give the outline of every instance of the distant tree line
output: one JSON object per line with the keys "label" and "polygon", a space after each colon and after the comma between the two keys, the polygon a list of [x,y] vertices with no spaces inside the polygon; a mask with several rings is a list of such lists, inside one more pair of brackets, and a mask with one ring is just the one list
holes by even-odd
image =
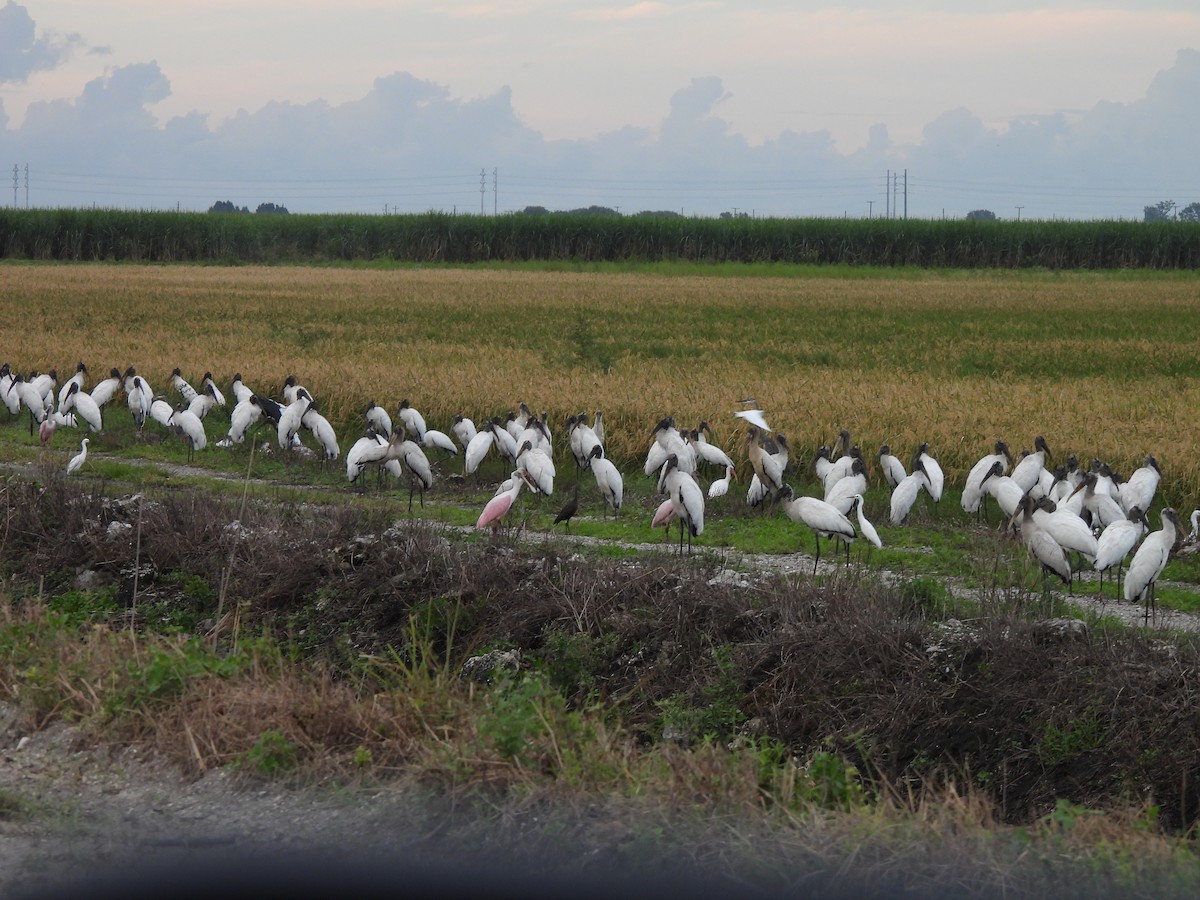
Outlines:
{"label": "distant tree line", "polygon": [[1200,202],[1194,202],[1177,209],[1176,203],[1171,200],[1165,200],[1153,205],[1144,206],[1144,221],[1149,222],[1181,221],[1186,222],[1200,222]]}
{"label": "distant tree line", "polygon": [[[230,201],[222,200],[215,203],[207,210],[211,213],[226,213],[249,214],[250,210],[246,206],[238,207]],[[254,213],[263,214],[289,214],[288,208],[269,202],[259,204]]]}
{"label": "distant tree line", "polygon": [[[520,211],[519,215],[541,216],[552,215],[566,216],[571,215],[610,216],[621,216],[620,210],[609,207],[593,205],[591,206],[569,210],[550,210],[543,206],[527,206]],[[682,213],[671,210],[644,210],[630,215],[639,217],[685,218]]]}

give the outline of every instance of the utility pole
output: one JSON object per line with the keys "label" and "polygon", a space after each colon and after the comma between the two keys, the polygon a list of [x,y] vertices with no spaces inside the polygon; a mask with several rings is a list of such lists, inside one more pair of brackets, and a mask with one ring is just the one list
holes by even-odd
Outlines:
{"label": "utility pole", "polygon": [[480,177],[481,206],[480,211],[482,216],[485,212],[486,177],[486,173],[485,169],[481,168]]}
{"label": "utility pole", "polygon": [[890,218],[891,214],[890,205],[891,175],[890,170],[887,170],[885,177],[885,218]]}
{"label": "utility pole", "polygon": [[24,169],[24,179],[25,201],[25,205],[28,210],[29,206],[29,164],[26,162]]}
{"label": "utility pole", "polygon": [[905,167],[904,174],[903,201],[904,201],[904,211],[903,218],[907,220],[907,170]]}
{"label": "utility pole", "polygon": [[494,215],[498,215],[498,167],[494,167],[493,172],[493,188],[494,210]]}
{"label": "utility pole", "polygon": [[1021,217],[1021,211],[1023,208],[1022,204],[1015,207],[1017,211],[1017,221],[1020,221]]}
{"label": "utility pole", "polygon": [[897,197],[899,186],[899,172],[892,174],[892,217],[898,217],[899,213],[897,202]]}
{"label": "utility pole", "polygon": [[868,200],[868,218],[872,218],[873,208],[873,200]]}
{"label": "utility pole", "polygon": [[18,201],[18,189],[19,165],[14,163],[13,170],[13,207],[16,208]]}

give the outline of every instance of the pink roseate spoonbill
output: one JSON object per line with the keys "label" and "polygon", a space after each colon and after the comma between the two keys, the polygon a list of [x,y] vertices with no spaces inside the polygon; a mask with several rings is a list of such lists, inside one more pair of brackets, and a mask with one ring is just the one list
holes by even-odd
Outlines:
{"label": "pink roseate spoonbill", "polygon": [[494,535],[498,531],[501,521],[509,514],[525,480],[524,475],[519,471],[514,471],[511,476],[511,486],[508,490],[497,495],[488,502],[477,520],[476,528],[481,529],[491,526]]}
{"label": "pink roseate spoonbill", "polygon": [[52,439],[56,427],[56,423],[53,415],[47,417],[40,423],[39,430],[39,441],[41,446],[45,447]]}
{"label": "pink roseate spoonbill", "polygon": [[665,535],[664,540],[670,540],[670,527],[676,516],[674,504],[670,498],[666,498],[659,506],[656,510],[651,523],[651,528],[663,527],[665,531]]}

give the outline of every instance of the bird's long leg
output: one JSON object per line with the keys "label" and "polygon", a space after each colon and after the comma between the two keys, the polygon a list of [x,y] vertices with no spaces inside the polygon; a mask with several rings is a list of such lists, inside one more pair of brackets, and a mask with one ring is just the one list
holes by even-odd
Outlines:
{"label": "bird's long leg", "polygon": [[814,534],[816,549],[814,560],[813,575],[815,577],[817,570],[817,566],[819,562],[820,550],[820,535],[814,530]]}

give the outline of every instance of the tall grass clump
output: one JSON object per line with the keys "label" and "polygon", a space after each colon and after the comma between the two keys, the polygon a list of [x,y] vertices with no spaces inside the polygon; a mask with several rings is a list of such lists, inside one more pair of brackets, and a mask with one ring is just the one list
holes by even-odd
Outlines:
{"label": "tall grass clump", "polygon": [[738,218],[726,219],[580,214],[483,216],[431,212],[417,215],[254,215],[78,209],[0,210],[0,256],[13,259],[75,261],[307,263],[389,260],[416,263],[514,263],[534,260],[582,263],[640,261],[711,264],[736,263],[1055,269],[1194,269],[1200,262],[1200,227],[1190,223],[1023,221],[1019,222],[909,219]]}

